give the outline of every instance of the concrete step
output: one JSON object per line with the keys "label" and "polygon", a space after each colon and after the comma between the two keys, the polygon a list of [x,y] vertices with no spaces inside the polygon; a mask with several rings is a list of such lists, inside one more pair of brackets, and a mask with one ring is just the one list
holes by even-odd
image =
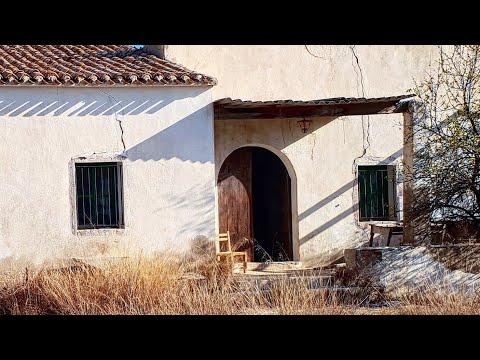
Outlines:
{"label": "concrete step", "polygon": [[233,270],[234,276],[263,277],[267,277],[278,276],[282,277],[287,276],[287,277],[298,276],[335,276],[337,269],[330,268],[324,269],[315,269],[307,268],[289,269],[281,270],[273,268],[268,268],[265,270],[247,270],[244,274],[243,267],[239,266]]}
{"label": "concrete step", "polygon": [[323,287],[333,286],[335,278],[331,275],[294,276],[290,276],[283,274],[277,274],[279,273],[268,276],[260,276],[244,274],[244,275],[239,274],[234,276],[232,280],[238,288],[247,289],[266,289],[270,288],[275,284],[286,284],[284,285],[293,284],[298,284],[309,289],[315,289]]}
{"label": "concrete step", "polygon": [[285,261],[283,262],[267,262],[269,263],[261,262],[247,262],[247,271],[282,271],[289,270],[302,269],[302,263],[297,261]]}
{"label": "concrete step", "polygon": [[308,288],[310,289],[314,289],[323,287],[328,286],[332,286],[334,283],[334,277],[329,275],[323,275],[321,276],[297,276],[289,277],[290,282],[291,281],[297,281],[302,283],[306,283]]}

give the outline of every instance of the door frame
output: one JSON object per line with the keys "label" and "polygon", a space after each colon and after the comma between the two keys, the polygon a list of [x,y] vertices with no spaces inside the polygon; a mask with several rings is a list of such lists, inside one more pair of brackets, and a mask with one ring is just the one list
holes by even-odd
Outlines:
{"label": "door frame", "polygon": [[271,152],[281,160],[287,171],[290,177],[291,183],[290,193],[291,199],[291,215],[292,243],[293,261],[300,261],[299,236],[298,205],[297,207],[297,178],[293,166],[288,158],[281,150],[265,144],[255,143],[249,143],[235,148],[227,153],[225,157],[221,161],[216,169],[215,182],[215,220],[216,232],[219,233],[219,218],[218,195],[218,178],[221,167],[227,158],[236,150],[247,147],[256,147],[263,148]]}

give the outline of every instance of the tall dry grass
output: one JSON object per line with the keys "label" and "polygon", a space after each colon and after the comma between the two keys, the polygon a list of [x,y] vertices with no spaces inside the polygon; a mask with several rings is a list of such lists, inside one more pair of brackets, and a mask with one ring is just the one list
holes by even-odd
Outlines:
{"label": "tall dry grass", "polygon": [[218,265],[213,258],[197,262],[165,255],[154,258],[144,258],[126,259],[106,264],[100,268],[93,267],[83,264],[54,269],[45,269],[34,275],[30,275],[28,279],[21,273],[15,278],[4,280],[0,285],[0,314],[268,314],[351,313],[352,309],[341,304],[338,296],[327,291],[315,292],[308,289],[308,282],[300,280],[290,281],[286,278],[275,281],[266,290],[261,282],[251,284],[247,281],[237,281],[236,277],[230,276],[225,264]]}
{"label": "tall dry grass", "polygon": [[461,290],[433,284],[416,292],[408,292],[398,297],[398,305],[394,310],[396,314],[409,315],[465,315],[480,314],[480,300],[479,293],[472,294],[469,290]]}
{"label": "tall dry grass", "polygon": [[44,269],[35,274],[20,273],[0,281],[0,314],[208,314],[419,314],[480,314],[479,296],[468,296],[457,291],[445,296],[432,288],[407,294],[395,299],[379,298],[386,306],[378,308],[366,308],[375,289],[370,283],[363,283],[362,291],[353,294],[324,288],[312,289],[308,277],[292,279],[286,277],[277,279],[265,287],[265,281],[254,282],[230,276],[225,264],[217,264],[211,253],[205,252],[199,255],[194,253],[182,259],[172,255],[165,255],[154,258],[131,258],[105,264],[99,268],[80,263],[73,266]]}

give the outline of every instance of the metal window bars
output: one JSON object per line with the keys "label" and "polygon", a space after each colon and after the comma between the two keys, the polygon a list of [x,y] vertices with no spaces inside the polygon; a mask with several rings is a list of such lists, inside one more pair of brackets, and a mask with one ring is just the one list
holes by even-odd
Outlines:
{"label": "metal window bars", "polygon": [[119,228],[124,227],[123,206],[123,179],[122,164],[119,162],[103,162],[99,163],[75,163],[76,185],[77,219],[78,229]]}

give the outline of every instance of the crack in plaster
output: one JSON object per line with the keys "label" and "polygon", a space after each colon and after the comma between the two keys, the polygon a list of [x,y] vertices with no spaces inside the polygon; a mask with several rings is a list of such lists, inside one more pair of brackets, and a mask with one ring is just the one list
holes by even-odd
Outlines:
{"label": "crack in plaster", "polygon": [[314,149],[316,145],[316,135],[313,131],[311,134],[313,139],[313,143],[311,151],[311,159],[313,162],[314,153]]}
{"label": "crack in plaster", "polygon": [[[355,50],[356,45],[350,45],[348,46],[352,53],[353,58],[355,59],[356,67],[352,60],[352,65],[354,70],[356,74],[357,92],[357,96],[360,95],[358,89],[360,84],[362,98],[365,97],[364,77],[362,68],[360,65],[360,61],[358,56]],[[364,115],[361,115],[362,127],[362,146],[363,150],[361,155],[355,158],[352,164],[352,173],[356,174],[356,170],[355,166],[358,160],[364,157],[367,153],[367,151],[370,146],[370,142],[369,138],[370,134],[370,126],[369,115],[366,116],[367,120],[367,126],[366,135],[365,137]],[[359,211],[354,211],[354,222],[357,228],[363,232],[365,236],[368,236],[368,231],[362,227],[359,223]],[[355,180],[353,184],[352,199],[352,204],[360,203],[359,202],[356,183]],[[365,141],[368,144],[365,147]]]}
{"label": "crack in plaster", "polygon": [[[352,53],[353,58],[355,59],[356,65],[352,62],[352,65],[356,74],[357,90],[357,94],[360,95],[358,89],[360,84],[362,98],[365,97],[364,77],[362,68],[360,64],[359,58],[355,50],[356,45],[348,45]],[[363,149],[362,154],[354,159],[352,166],[352,172],[355,172],[355,166],[357,161],[365,156],[367,152],[368,148],[370,148],[370,123],[368,114],[366,117],[367,121],[367,126],[366,135],[365,137],[364,116],[365,115],[361,115],[362,125],[362,138],[363,136],[362,145]],[[368,144],[365,147],[365,141]]]}
{"label": "crack in plaster", "polygon": [[[117,116],[117,111],[113,111],[114,117],[115,115],[115,120],[118,122],[121,133],[121,140],[123,147],[123,151],[125,154],[126,150],[126,145],[124,139],[124,131],[122,123],[122,119],[121,121]],[[113,106],[117,106],[115,105],[119,103],[118,102],[114,96],[99,88],[97,88],[99,91],[105,94],[115,102]]]}

